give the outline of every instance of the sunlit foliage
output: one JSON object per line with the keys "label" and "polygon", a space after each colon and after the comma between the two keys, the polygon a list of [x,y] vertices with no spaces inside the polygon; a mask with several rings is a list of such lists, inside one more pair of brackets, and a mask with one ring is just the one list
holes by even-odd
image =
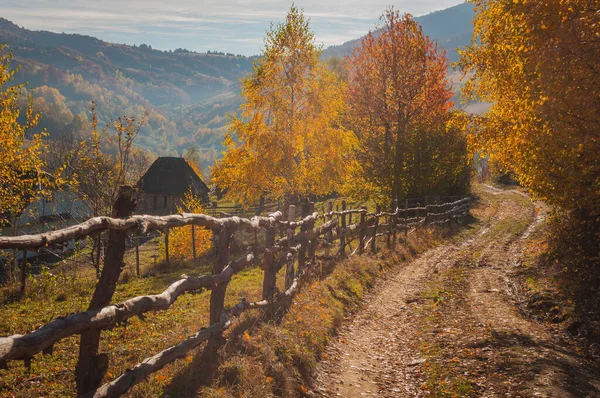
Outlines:
{"label": "sunlit foliage", "polygon": [[446,124],[449,120],[450,99],[452,95],[447,77],[448,60],[437,44],[424,35],[418,23],[408,14],[402,15],[397,11],[390,9],[381,16],[381,24],[376,31],[364,37],[360,45],[346,61],[348,68],[348,119],[359,140],[356,156],[349,187],[357,196],[369,196],[388,202],[410,196],[434,193],[440,194],[443,179],[450,180],[461,179],[467,163],[460,135],[455,131],[447,131]]}
{"label": "sunlit foliage", "polygon": [[341,84],[335,75],[319,60],[320,50],[315,43],[313,34],[309,29],[308,21],[300,10],[292,6],[284,22],[267,32],[264,53],[254,66],[252,74],[243,81],[242,94],[246,100],[241,109],[241,116],[232,118],[229,125],[230,133],[225,141],[226,153],[213,172],[214,181],[222,188],[228,189],[228,196],[247,205],[262,197],[274,199],[281,198],[288,199],[309,194],[326,194],[337,189],[346,170],[347,153],[354,143],[354,135],[340,126],[340,120],[344,105]]}
{"label": "sunlit foliage", "polygon": [[491,108],[482,118],[474,118],[472,140],[474,148],[488,154],[505,169],[514,170],[519,180],[541,198],[566,210],[574,210],[580,219],[597,222],[600,215],[600,50],[600,3],[594,0],[541,1],[512,0],[472,0],[476,7],[475,28],[472,44],[463,52],[460,66],[469,77],[464,93],[466,99],[479,99],[493,103]]}

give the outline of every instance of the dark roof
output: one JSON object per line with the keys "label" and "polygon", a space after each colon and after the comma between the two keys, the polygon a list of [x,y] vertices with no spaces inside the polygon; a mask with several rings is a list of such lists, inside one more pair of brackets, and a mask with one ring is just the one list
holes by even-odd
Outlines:
{"label": "dark roof", "polygon": [[183,197],[191,186],[196,195],[206,195],[209,191],[208,187],[194,171],[184,158],[176,157],[159,157],[150,167],[138,183],[138,188],[144,192],[154,194],[163,194]]}

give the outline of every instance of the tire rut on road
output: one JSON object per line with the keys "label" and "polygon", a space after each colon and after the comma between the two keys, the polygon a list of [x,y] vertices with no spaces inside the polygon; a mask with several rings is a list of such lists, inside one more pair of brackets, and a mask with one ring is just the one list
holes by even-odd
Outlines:
{"label": "tire rut on road", "polygon": [[[396,268],[372,290],[361,310],[350,317],[327,349],[316,375],[317,392],[324,396],[359,397],[413,397],[428,396],[431,374],[430,361],[438,361],[441,369],[453,367],[471,381],[463,396],[493,397],[497,396],[592,397],[600,396],[599,373],[561,336],[557,336],[544,325],[525,318],[519,312],[513,300],[510,275],[512,269],[520,264],[524,242],[544,219],[540,214],[536,215],[531,204],[522,192],[492,190],[485,188],[481,193],[482,201],[474,212],[478,220],[473,229],[460,238],[430,250],[414,261]],[[454,292],[449,284],[447,290],[459,298],[435,311],[437,318],[426,320],[431,307],[432,281],[457,270],[464,277],[463,285]],[[440,345],[438,358],[431,358],[424,346]],[[466,351],[471,353],[460,365],[454,364]],[[432,331],[423,327],[427,322],[431,323]]]}

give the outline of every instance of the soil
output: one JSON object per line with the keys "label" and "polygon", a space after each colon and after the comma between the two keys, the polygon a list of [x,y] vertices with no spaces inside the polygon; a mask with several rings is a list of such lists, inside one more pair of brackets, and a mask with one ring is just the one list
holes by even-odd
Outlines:
{"label": "soil", "polygon": [[600,397],[600,368],[566,333],[550,324],[532,319],[519,309],[525,298],[514,276],[524,267],[523,258],[527,242],[545,219],[544,205],[532,203],[524,192],[484,186],[478,189],[479,202],[472,210],[473,222],[451,239],[409,263],[399,266],[375,287],[367,298],[361,310],[350,316],[326,351],[316,373],[313,394],[330,397],[423,397],[427,396],[450,397]]}

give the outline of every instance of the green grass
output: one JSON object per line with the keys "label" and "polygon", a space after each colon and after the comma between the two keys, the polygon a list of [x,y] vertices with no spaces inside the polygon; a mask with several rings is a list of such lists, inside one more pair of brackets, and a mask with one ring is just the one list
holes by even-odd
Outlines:
{"label": "green grass", "polygon": [[[135,318],[131,318],[127,326],[120,326],[102,333],[100,352],[108,352],[110,360],[109,369],[105,381],[112,379],[143,359],[181,341],[207,324],[209,309],[209,292],[182,295],[170,309],[162,312],[148,313],[145,321]],[[29,278],[26,296],[12,301],[10,289],[4,288],[0,316],[4,320],[0,325],[0,335],[5,336],[34,330],[55,318],[86,309],[95,285],[95,270],[91,267],[59,267],[51,271],[45,271],[38,276]],[[8,370],[0,370],[0,396],[38,397],[43,396],[72,396],[75,387],[73,378],[78,350],[79,336],[73,336],[55,344],[53,355],[47,356],[38,355],[33,359],[31,369],[26,369],[22,361],[10,361]],[[170,284],[180,278],[181,274],[196,275],[210,273],[211,264],[175,263],[169,266],[158,262],[155,268],[151,264],[143,268],[143,278],[128,277],[126,283],[122,277],[112,302],[116,303],[135,296],[160,293]],[[237,303],[243,297],[253,301],[260,298],[263,273],[257,266],[246,270],[235,276],[229,286],[225,305],[230,306]],[[135,396],[150,391],[152,395],[169,381],[169,375],[176,370],[177,366],[164,369],[158,376],[151,376]]]}
{"label": "green grass", "polygon": [[[276,323],[261,324],[258,312],[244,314],[234,329],[239,332],[245,328],[250,334],[231,334],[231,340],[224,348],[224,360],[212,384],[203,386],[197,383],[200,364],[200,348],[186,358],[169,365],[132,389],[129,396],[152,397],[166,393],[177,397],[180,393],[193,395],[200,389],[205,396],[227,396],[235,390],[235,395],[269,396],[295,396],[302,390],[323,349],[349,309],[356,306],[379,274],[388,268],[430,247],[435,242],[429,234],[421,234],[418,241],[410,237],[409,244],[383,260],[367,257],[358,257],[341,263],[323,279],[317,278],[299,293],[289,311]],[[95,269],[87,263],[88,252],[80,252],[75,256],[38,275],[29,278],[26,294],[22,297],[12,288],[0,288],[0,335],[22,334],[36,329],[57,317],[86,310],[96,283]],[[109,353],[109,367],[104,382],[110,381],[143,359],[180,342],[207,324],[209,311],[209,291],[182,295],[167,311],[146,314],[146,319],[131,318],[127,325],[102,332],[100,351]],[[74,375],[78,352],[79,336],[73,336],[56,343],[52,356],[35,355],[28,370],[21,361],[10,361],[8,370],[0,370],[0,397],[72,396],[75,390]],[[190,262],[173,262],[170,266],[164,263],[158,238],[143,245],[140,251],[141,277],[135,277],[135,251],[129,250],[125,257],[126,264],[112,302],[117,303],[134,296],[159,293],[183,274],[198,275],[211,273],[213,257],[208,255],[194,264]],[[261,297],[263,273],[257,266],[244,271],[234,277],[227,289],[226,307],[236,304],[243,298],[253,302]],[[278,275],[277,287],[283,291],[283,268]],[[346,208],[360,208],[360,203],[348,203]],[[376,207],[370,202],[369,212]],[[321,212],[321,205],[317,203],[316,210]],[[353,222],[360,220],[354,215]]]}

